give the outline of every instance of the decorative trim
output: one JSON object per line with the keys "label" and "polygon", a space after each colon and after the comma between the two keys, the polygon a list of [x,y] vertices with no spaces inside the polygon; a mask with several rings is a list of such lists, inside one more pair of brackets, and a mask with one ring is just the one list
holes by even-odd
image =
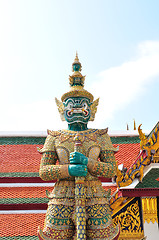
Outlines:
{"label": "decorative trim", "polygon": [[26,145],[24,144],[31,145],[43,145],[45,141],[45,137],[41,136],[40,137],[24,136],[17,136],[9,137],[9,136],[7,137],[3,136],[5,137],[0,137],[0,145]]}
{"label": "decorative trim", "polygon": [[[26,177],[9,177],[5,176],[7,177],[0,177],[0,183],[5,183],[3,184],[12,183],[41,183],[43,184],[54,183],[58,180],[47,181],[43,181],[40,177],[28,177],[30,176]],[[99,180],[104,183],[112,183],[112,178],[98,177]]]}
{"label": "decorative trim", "polygon": [[[26,204],[0,204],[0,211],[10,211],[17,210],[17,211],[20,210],[46,210],[48,205],[47,203],[35,203],[29,204],[30,203]],[[0,213],[1,215],[1,212]]]}
{"label": "decorative trim", "polygon": [[0,183],[0,188],[6,187],[11,188],[24,187],[28,188],[26,187],[54,187],[55,183],[49,182],[51,183],[46,182],[38,183],[30,183],[24,182],[26,183]]}
{"label": "decorative trim", "polygon": [[11,183],[28,183],[26,184],[31,183],[40,183],[42,184],[47,183],[45,184],[50,183],[54,183],[57,181],[55,180],[49,181],[45,181],[45,182],[39,177],[31,177],[27,176],[29,177],[0,177],[0,183],[6,183],[4,184]]}
{"label": "decorative trim", "polygon": [[29,178],[27,179],[35,177],[39,177],[39,172],[0,172],[0,179],[3,178],[7,179],[5,178],[11,178],[9,177],[14,178]]}
{"label": "decorative trim", "polygon": [[113,216],[114,225],[120,224],[120,234],[119,239],[122,240],[139,240],[143,239],[144,235],[142,219],[141,212],[141,203],[139,198],[132,198],[126,202]]}
{"label": "decorative trim", "polygon": [[147,221],[147,223],[148,223],[152,222],[154,225],[155,221],[158,222],[157,211],[157,198],[155,197],[144,197],[146,198],[142,198],[142,202],[143,218],[144,222]]}
{"label": "decorative trim", "polygon": [[125,187],[130,185],[138,174],[139,181],[142,181],[143,175],[143,171],[145,166],[149,163],[149,159],[147,157],[147,153],[144,151],[142,151],[137,158],[135,162],[131,168],[125,173],[126,172],[119,170],[117,167],[117,177],[116,182],[118,187]]}
{"label": "decorative trim", "polygon": [[154,163],[159,161],[159,157],[155,158],[156,159],[153,158],[154,154],[158,151],[159,147],[159,122],[148,140],[147,136],[142,132],[141,125],[138,128],[139,135],[140,141],[141,139],[140,146],[142,151],[137,158],[135,162],[127,172],[124,171],[124,168],[122,171],[118,169],[117,170],[117,177],[116,182],[118,187],[123,187],[128,186],[132,183],[135,178],[138,178],[140,182],[142,182],[144,171],[145,166],[147,166],[151,163],[153,162]]}
{"label": "decorative trim", "polygon": [[[44,145],[47,135],[45,132],[45,134],[40,132],[36,134],[35,133],[27,132],[25,134],[21,133],[5,133],[0,132],[0,145],[26,145],[24,144],[31,145]],[[138,136],[132,136],[129,134],[125,135],[127,134],[122,135],[122,134],[123,133],[119,134],[115,132],[109,132],[109,135],[113,144],[129,144],[140,143],[140,140]]]}
{"label": "decorative trim", "polygon": [[159,188],[154,188],[156,189],[152,188],[137,188],[133,189],[120,189],[120,193],[121,192],[123,197],[139,197],[154,196],[159,196]]}
{"label": "decorative trim", "polygon": [[11,211],[6,210],[2,211],[4,210],[0,211],[0,215],[5,214],[14,214],[12,215],[17,214],[46,214],[46,210],[9,210]]}

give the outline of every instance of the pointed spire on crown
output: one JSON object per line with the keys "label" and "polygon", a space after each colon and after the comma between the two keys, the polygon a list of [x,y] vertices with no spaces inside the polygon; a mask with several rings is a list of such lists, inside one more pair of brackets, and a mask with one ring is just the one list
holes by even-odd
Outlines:
{"label": "pointed spire on crown", "polygon": [[78,72],[82,70],[82,66],[80,62],[79,61],[78,54],[76,50],[76,55],[73,63],[72,64],[72,71],[74,72]]}
{"label": "pointed spire on crown", "polygon": [[92,102],[94,97],[93,96],[93,95],[84,89],[84,86],[85,76],[84,76],[81,74],[82,66],[79,60],[78,55],[76,50],[76,54],[75,59],[72,65],[72,69],[73,73],[70,77],[69,75],[69,83],[71,88],[70,91],[62,95],[61,100],[64,101],[69,97],[86,97],[91,100],[89,101]]}
{"label": "pointed spire on crown", "polygon": [[76,53],[75,60],[73,60],[79,62],[77,50]]}
{"label": "pointed spire on crown", "polygon": [[84,77],[81,73],[82,67],[78,57],[77,51],[76,50],[76,54],[74,62],[72,64],[72,69],[73,73],[72,76],[69,76],[69,82],[71,87],[74,86],[80,86],[84,87],[85,75]]}

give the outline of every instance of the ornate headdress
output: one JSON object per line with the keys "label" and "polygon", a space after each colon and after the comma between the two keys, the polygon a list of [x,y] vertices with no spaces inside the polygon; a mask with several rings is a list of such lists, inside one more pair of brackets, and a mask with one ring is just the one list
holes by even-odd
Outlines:
{"label": "ornate headdress", "polygon": [[95,113],[96,113],[99,100],[99,98],[97,99],[93,102],[94,97],[93,96],[91,93],[84,89],[84,84],[85,78],[86,77],[81,74],[82,67],[80,62],[79,61],[77,52],[76,51],[76,56],[74,62],[73,61],[72,68],[73,74],[70,76],[69,77],[70,91],[67,92],[63,94],[61,98],[62,102],[61,103],[56,97],[55,100],[59,110],[62,121],[64,121],[65,120],[64,115],[64,107],[63,102],[70,97],[85,97],[89,99],[92,104],[91,105],[91,116],[90,121],[93,121],[95,117]]}
{"label": "ornate headdress", "polygon": [[61,98],[62,102],[66,100],[67,98],[72,97],[86,97],[91,100],[89,101],[92,102],[94,98],[92,94],[85,90],[84,87],[85,76],[82,75],[81,72],[82,67],[80,62],[79,61],[77,53],[76,52],[76,56],[74,61],[72,65],[72,69],[73,73],[72,76],[69,76],[69,80],[70,88],[71,88],[69,92],[63,94]]}

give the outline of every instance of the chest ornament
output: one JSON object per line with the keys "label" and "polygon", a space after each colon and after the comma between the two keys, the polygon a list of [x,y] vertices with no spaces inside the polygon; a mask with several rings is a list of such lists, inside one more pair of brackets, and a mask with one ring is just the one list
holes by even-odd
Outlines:
{"label": "chest ornament", "polygon": [[49,129],[48,134],[50,134],[52,136],[57,137],[60,143],[63,143],[67,141],[72,142],[74,142],[74,139],[78,132],[78,136],[80,140],[82,143],[86,141],[89,142],[90,140],[96,142],[98,137],[107,133],[108,129],[100,129],[102,130],[94,129],[89,129],[85,131],[78,131],[80,132],[74,131],[65,130],[55,131],[50,131]]}

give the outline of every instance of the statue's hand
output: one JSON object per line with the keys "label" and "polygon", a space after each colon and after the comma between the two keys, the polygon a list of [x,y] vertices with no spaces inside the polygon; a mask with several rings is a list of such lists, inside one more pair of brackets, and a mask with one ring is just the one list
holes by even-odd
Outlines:
{"label": "statue's hand", "polygon": [[72,152],[70,155],[70,164],[77,164],[86,165],[87,167],[88,162],[88,158],[81,153],[77,152]]}
{"label": "statue's hand", "polygon": [[70,164],[68,168],[68,169],[70,176],[86,176],[87,174],[87,170],[88,158],[83,155],[82,153],[76,152],[72,152],[70,155]]}
{"label": "statue's hand", "polygon": [[87,174],[87,166],[86,165],[82,165],[78,164],[77,165],[71,164],[68,166],[68,171],[70,176],[86,176]]}

